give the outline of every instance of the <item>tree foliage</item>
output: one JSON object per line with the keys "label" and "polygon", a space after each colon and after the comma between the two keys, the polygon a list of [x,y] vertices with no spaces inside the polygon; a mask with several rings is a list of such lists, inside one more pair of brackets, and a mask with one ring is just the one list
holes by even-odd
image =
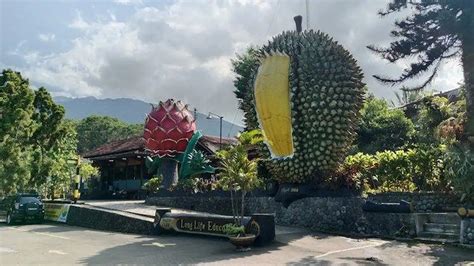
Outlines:
{"label": "tree foliage", "polygon": [[425,92],[417,90],[413,91],[411,90],[407,90],[406,88],[402,88],[401,87],[400,92],[394,92],[397,102],[395,102],[391,101],[391,105],[394,107],[401,107],[406,105],[412,103],[422,100],[425,97],[433,95],[433,92]]}
{"label": "tree foliage", "polygon": [[78,122],[77,126],[78,140],[78,152],[81,154],[87,151],[92,150],[108,142],[116,140],[124,139],[142,134],[143,130],[143,125],[139,124],[128,124],[116,118],[105,116],[100,116],[92,115]]}
{"label": "tree foliage", "polygon": [[383,16],[409,8],[415,12],[403,20],[395,22],[395,29],[391,31],[391,36],[397,39],[392,42],[388,48],[381,48],[373,46],[368,46],[369,49],[379,54],[385,59],[391,62],[395,62],[416,56],[417,61],[409,66],[402,74],[399,78],[390,78],[374,75],[380,81],[391,84],[396,84],[415,77],[424,72],[433,69],[432,73],[425,82],[414,88],[414,90],[423,88],[432,81],[438,70],[441,61],[456,56],[461,55],[464,42],[467,38],[472,38],[474,23],[474,2],[461,0],[393,0],[385,11],[380,11],[379,14]]}
{"label": "tree foliage", "polygon": [[377,99],[372,96],[367,99],[361,111],[361,118],[357,132],[358,136],[357,142],[358,150],[367,153],[374,153],[378,151],[390,150],[394,150],[398,149],[410,141],[414,133],[414,126],[412,121],[406,117],[402,110],[398,109],[390,109],[386,101],[381,99]]}
{"label": "tree foliage", "polygon": [[233,71],[236,75],[234,82],[235,91],[234,92],[238,100],[238,105],[239,109],[243,111],[244,115],[244,121],[247,129],[254,129],[258,128],[258,121],[255,119],[256,115],[254,107],[251,103],[253,103],[253,92],[248,90],[254,86],[249,86],[250,83],[253,82],[253,76],[257,69],[259,65],[258,58],[258,48],[254,47],[249,47],[244,53],[236,55],[236,59],[232,59],[231,64],[232,62]]}
{"label": "tree foliage", "polygon": [[457,102],[450,102],[447,98],[436,96],[424,98],[419,107],[419,112],[413,119],[416,126],[415,142],[428,144],[433,143],[438,143],[451,144],[460,140],[462,137],[465,118],[465,100],[462,94],[460,98]]}
{"label": "tree foliage", "polygon": [[395,29],[390,32],[395,39],[387,49],[368,45],[368,48],[390,62],[394,63],[400,60],[416,58],[414,62],[409,65],[398,78],[393,78],[376,75],[374,77],[384,83],[395,85],[417,77],[423,73],[431,71],[427,79],[420,84],[411,88],[413,90],[420,90],[427,86],[436,75],[441,63],[447,59],[460,57],[463,65],[464,73],[464,80],[466,87],[467,113],[467,120],[466,135],[474,137],[474,1],[466,0],[392,0],[385,11],[380,11],[380,15],[384,16],[393,13],[406,9],[413,10],[412,14],[404,19],[395,23]]}
{"label": "tree foliage", "polygon": [[30,88],[28,80],[24,79],[20,73],[9,70],[3,70],[0,80],[0,112],[1,116],[0,131],[0,185],[0,191],[7,194],[20,190],[33,189],[39,189],[49,183],[51,186],[66,185],[69,175],[69,171],[67,163],[68,158],[75,155],[76,145],[76,134],[73,126],[64,121],[64,108],[54,103],[50,95],[44,87],[34,91]]}
{"label": "tree foliage", "polygon": [[20,73],[14,72],[10,70],[3,70],[0,79],[0,113],[1,117],[0,130],[0,190],[7,194],[16,191],[17,188],[25,188],[30,178],[30,156],[29,147],[21,144],[27,142],[33,131],[32,122],[34,95],[33,91],[29,87],[28,80],[23,79]]}
{"label": "tree foliage", "polygon": [[[247,152],[249,145],[256,144],[261,141],[261,132],[257,130],[253,130],[251,131],[242,133],[239,137],[239,143],[226,149],[222,150],[217,153],[221,166],[218,175],[219,179],[218,184],[224,190],[231,192],[232,209],[235,222],[235,224],[240,225],[242,224],[244,215],[244,200],[246,193],[258,187],[263,183],[257,174],[257,160],[249,160]],[[240,209],[237,198],[237,192],[240,192]]]}

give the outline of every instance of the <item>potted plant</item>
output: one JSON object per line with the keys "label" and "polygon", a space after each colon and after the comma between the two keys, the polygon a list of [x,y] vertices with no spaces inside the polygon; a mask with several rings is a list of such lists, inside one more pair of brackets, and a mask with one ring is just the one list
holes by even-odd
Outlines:
{"label": "potted plant", "polygon": [[256,235],[252,234],[245,233],[245,229],[244,225],[238,226],[235,224],[229,224],[225,227],[224,231],[228,236],[231,243],[240,251],[245,251],[250,250],[250,247],[254,242],[256,238]]}
{"label": "potted plant", "polygon": [[231,202],[233,218],[234,223],[227,226],[226,231],[232,244],[234,244],[240,250],[248,250],[248,247],[255,241],[256,236],[245,232],[244,221],[245,197],[248,192],[260,187],[262,183],[257,174],[257,159],[250,160],[248,157],[248,147],[262,141],[262,137],[260,131],[256,130],[252,130],[241,134],[238,138],[238,144],[230,146],[226,149],[219,151],[217,154],[220,160],[221,166],[218,175],[219,179],[218,184],[224,191],[230,191],[231,197]]}

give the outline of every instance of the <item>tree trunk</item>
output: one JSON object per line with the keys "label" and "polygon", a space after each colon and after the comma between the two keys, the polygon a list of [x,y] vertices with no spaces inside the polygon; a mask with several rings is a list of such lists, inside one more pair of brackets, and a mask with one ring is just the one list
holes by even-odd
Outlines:
{"label": "tree trunk", "polygon": [[243,223],[244,217],[244,203],[245,193],[247,193],[243,190],[241,190],[241,212],[240,221],[240,225],[241,225],[245,224]]}
{"label": "tree trunk", "polygon": [[236,209],[236,207],[234,203],[234,194],[232,189],[230,190],[231,196],[231,204],[232,208],[233,220],[235,224],[237,224]]}
{"label": "tree trunk", "polygon": [[51,193],[50,191],[51,195],[51,200],[53,200],[54,202],[55,198],[55,191],[54,186],[51,186],[50,189]]}
{"label": "tree trunk", "polygon": [[470,29],[472,30],[467,30],[472,34],[466,34],[462,41],[462,47],[463,51],[462,56],[462,60],[464,76],[464,80],[466,93],[466,105],[467,119],[464,132],[466,136],[469,141],[471,147],[473,147],[474,141],[474,29]]}
{"label": "tree trunk", "polygon": [[176,186],[178,182],[178,164],[176,160],[163,158],[162,160],[161,167],[161,173],[163,177],[162,185],[165,189],[169,190]]}

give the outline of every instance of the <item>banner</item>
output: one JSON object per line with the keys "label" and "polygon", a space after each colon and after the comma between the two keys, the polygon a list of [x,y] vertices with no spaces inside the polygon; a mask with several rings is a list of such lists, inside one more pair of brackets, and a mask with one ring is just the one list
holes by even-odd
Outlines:
{"label": "banner", "polygon": [[69,210],[70,206],[70,204],[62,204],[46,203],[44,204],[45,212],[45,219],[47,220],[66,223]]}

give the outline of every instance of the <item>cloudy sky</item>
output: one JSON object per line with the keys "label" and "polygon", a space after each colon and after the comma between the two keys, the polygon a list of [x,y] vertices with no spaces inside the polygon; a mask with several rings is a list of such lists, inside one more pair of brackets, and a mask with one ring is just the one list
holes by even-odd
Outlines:
{"label": "cloudy sky", "polygon": [[[153,102],[169,98],[182,99],[194,106],[203,113],[210,111],[224,115],[226,120],[238,122],[241,116],[237,111],[237,103],[233,93],[231,59],[251,44],[260,45],[283,30],[294,29],[293,16],[300,14],[305,15],[305,0],[231,0],[227,1],[133,0],[97,1],[79,0],[0,0],[0,67],[21,71],[35,87],[46,86],[57,96],[112,98],[128,97]],[[365,48],[368,44],[388,44],[390,40],[389,32],[396,17],[380,18],[376,12],[386,6],[386,0],[309,0],[309,25],[303,25],[328,33],[352,52],[365,72],[365,79],[370,91],[377,96],[392,99],[396,89],[382,85],[372,78],[373,74],[398,75],[407,62],[391,65],[380,59]],[[442,67],[440,74],[431,86],[433,90],[443,91],[455,88],[462,79],[462,73],[458,60],[453,60]]]}

